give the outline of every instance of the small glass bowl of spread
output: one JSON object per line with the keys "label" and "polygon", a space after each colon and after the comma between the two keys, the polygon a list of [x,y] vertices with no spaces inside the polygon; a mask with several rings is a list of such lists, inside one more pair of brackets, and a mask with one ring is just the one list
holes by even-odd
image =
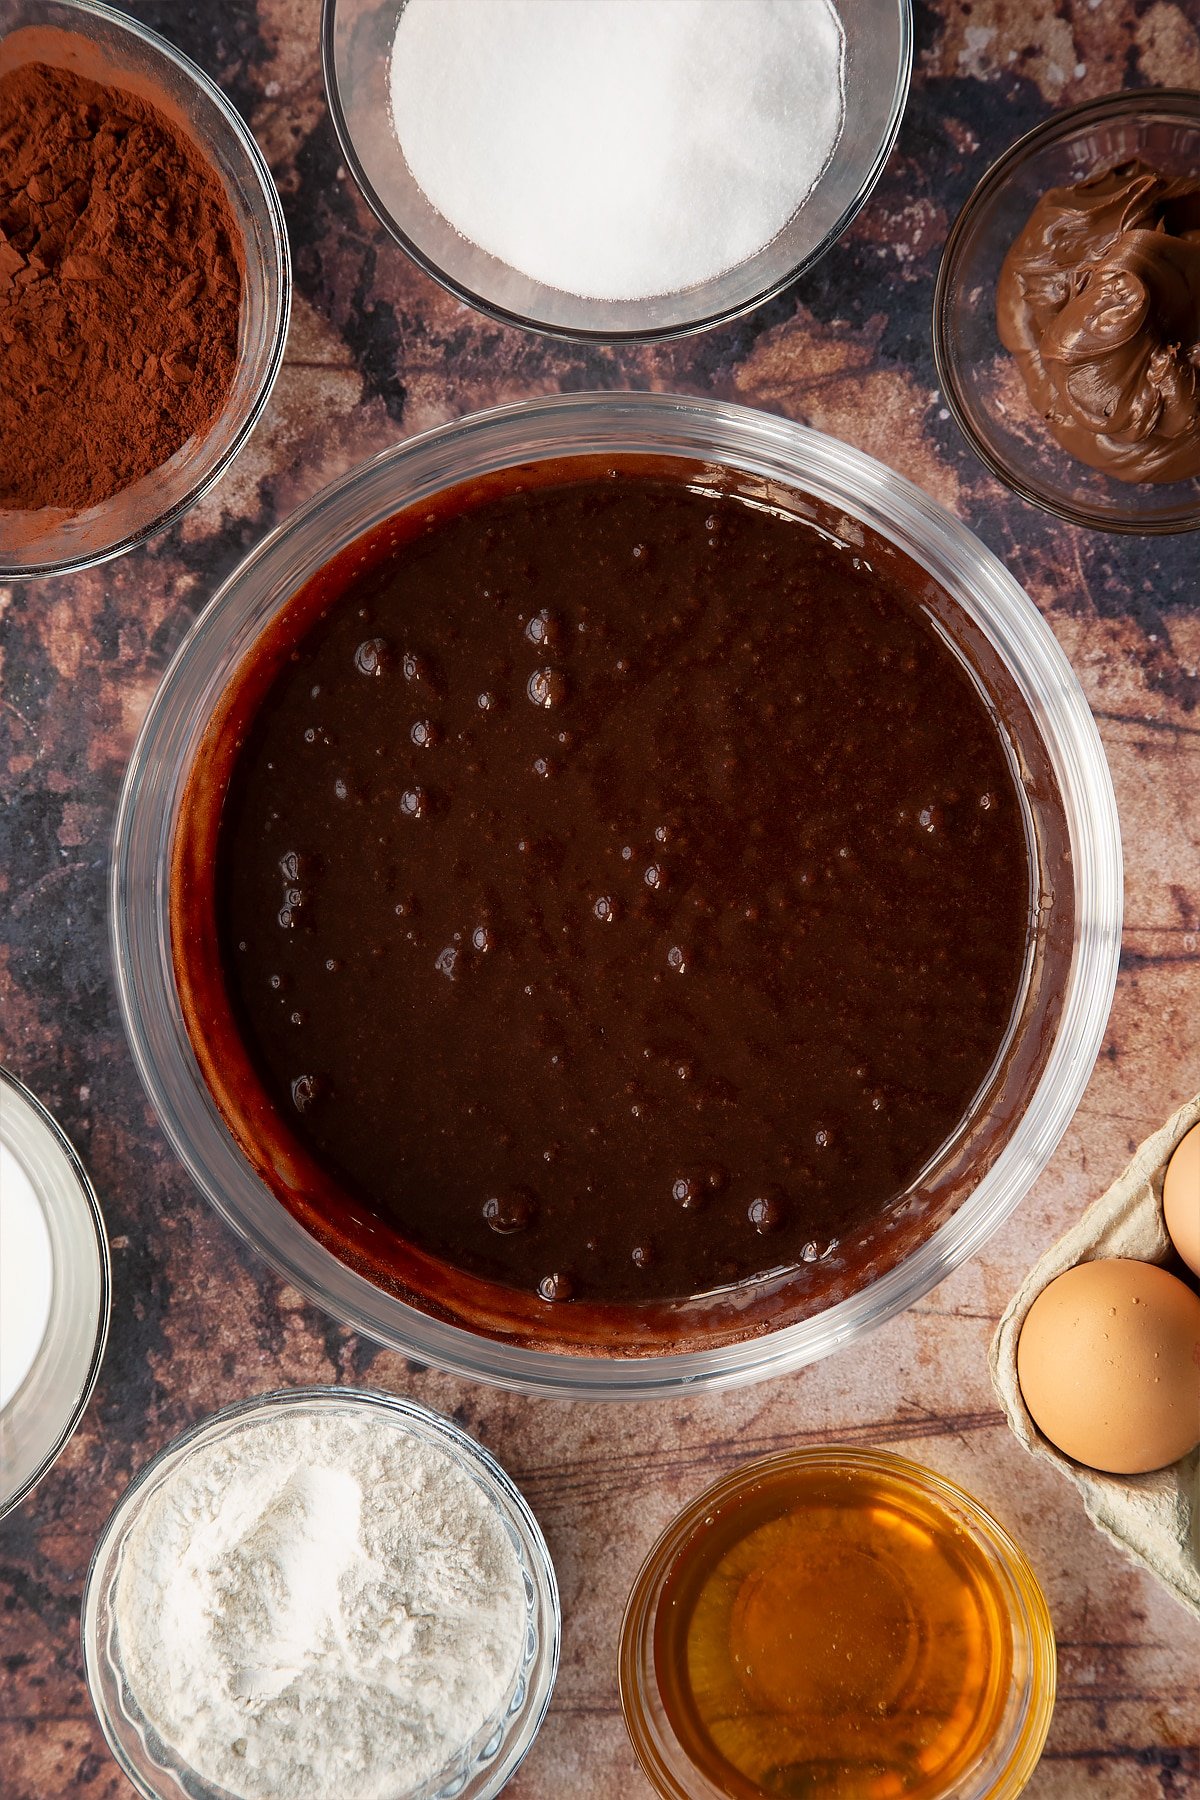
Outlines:
{"label": "small glass bowl of spread", "polygon": [[[881,175],[898,133],[908,94],[913,51],[912,0],[837,0],[836,16],[843,39],[843,116],[839,134],[825,165],[791,217],[762,247],[708,278],[672,291],[648,293],[642,287],[630,298],[593,298],[527,275],[458,231],[428,198],[412,173],[393,126],[392,49],[400,10],[393,0],[325,0],[322,30],[323,68],[331,116],[348,169],[380,222],[420,268],[458,298],[498,321],[572,340],[652,340],[696,333],[734,318],[773,298],[828,251],[854,220]],[[517,190],[528,176],[515,168],[507,180]],[[618,103],[637,108],[627,83]],[[669,113],[670,100],[660,97],[659,112]],[[807,21],[796,18],[797,33],[808,30]],[[562,126],[548,119],[547,134]]]}
{"label": "small glass bowl of spread", "polygon": [[[1187,90],[1152,89],[1108,96],[1056,114],[1018,140],[982,177],[951,230],[940,266],[933,311],[934,352],[945,401],[978,456],[1001,481],[1028,501],[1077,525],[1127,534],[1166,534],[1200,528],[1200,475],[1173,480],[1118,478],[1110,455],[1097,455],[1097,467],[1062,448],[1031,400],[1018,361],[1002,344],[997,318],[997,299],[1005,260],[1046,195],[1132,164],[1193,184],[1200,166],[1200,94]],[[1100,378],[1108,404],[1146,416],[1146,405],[1111,388],[1113,366],[1098,344],[1097,353],[1069,377],[1086,408]],[[1116,352],[1140,350],[1118,326]],[[1200,211],[1199,200],[1189,203],[1187,226]],[[1074,343],[1071,355],[1087,348]]]}
{"label": "small glass bowl of spread", "polygon": [[633,1586],[622,1628],[619,1673],[623,1712],[642,1770],[662,1800],[753,1800],[821,1792],[847,1800],[1008,1800],[1022,1791],[1042,1752],[1055,1700],[1055,1637],[1044,1596],[1024,1553],[963,1489],[907,1459],[872,1449],[837,1446],[790,1451],[745,1465],[704,1492],[679,1515],[656,1544]]}
{"label": "small glass bowl of spread", "polygon": [[[228,1643],[241,1629],[228,1611],[237,1568],[272,1598],[283,1632],[254,1639],[262,1667],[232,1671],[234,1689],[251,1676],[261,1682],[259,1701],[285,1695],[269,1754],[234,1745],[252,1792],[275,1791],[279,1756],[290,1754],[297,1727],[288,1711],[306,1674],[328,1667],[339,1632],[365,1630],[368,1616],[391,1630],[398,1615],[386,1598],[387,1552],[380,1534],[383,1517],[418,1517],[435,1509],[438,1465],[444,1466],[459,1497],[434,1532],[441,1583],[411,1566],[411,1549],[394,1553],[391,1575],[418,1610],[417,1627],[448,1591],[458,1659],[463,1652],[463,1605],[487,1596],[479,1584],[491,1562],[477,1559],[455,1584],[455,1532],[469,1529],[460,1494],[469,1486],[489,1523],[512,1548],[515,1601],[523,1610],[515,1668],[499,1704],[442,1767],[410,1788],[388,1787],[398,1800],[490,1800],[507,1784],[541,1730],[560,1662],[561,1614],[556,1576],[540,1526],[518,1488],[488,1451],[450,1420],[404,1397],[372,1390],[316,1386],[274,1391],[225,1407],[172,1440],[137,1473],[100,1534],[83,1587],[81,1629],[85,1681],[109,1750],[143,1800],[232,1800],[231,1783],[198,1770],[156,1721],[155,1706],[143,1693],[147,1657],[161,1659],[161,1641],[128,1642],[146,1592],[161,1593],[162,1571],[152,1553],[172,1564],[177,1551],[156,1549],[145,1522],[157,1505],[178,1520],[189,1506],[202,1505],[209,1521],[189,1537],[187,1585],[200,1565],[214,1572],[215,1638]],[[389,1691],[387,1673],[439,1652],[427,1633],[406,1649],[402,1624],[387,1645],[359,1644],[361,1679],[377,1696]],[[342,1504],[322,1513],[321,1499],[347,1480],[346,1461],[358,1445],[357,1476],[367,1469],[378,1491],[397,1494],[365,1526]],[[270,1457],[279,1455],[280,1429],[317,1428],[307,1439],[313,1483]],[[409,1715],[397,1698],[395,1753],[411,1755],[420,1717],[437,1718],[437,1703],[420,1698]],[[227,1767],[212,1705],[199,1725],[187,1703],[175,1708],[217,1767]],[[336,1791],[380,1792],[358,1751],[350,1749]],[[378,1562],[378,1575],[352,1588],[344,1562],[347,1541]],[[344,1560],[334,1584],[341,1601],[326,1593],[306,1610],[317,1563],[334,1569]],[[394,1447],[407,1441],[421,1462],[411,1476],[398,1475]],[[293,1768],[294,1792],[318,1792],[310,1763]],[[391,1731],[392,1711],[374,1701],[374,1732]],[[303,1639],[324,1604],[327,1616],[319,1641]],[[443,1667],[442,1676],[461,1704],[461,1673]],[[233,1531],[224,1554],[212,1548],[226,1528]],[[483,1657],[480,1637],[467,1637],[477,1661]],[[167,1615],[173,1603],[164,1593],[155,1615]],[[328,1608],[345,1607],[334,1627]],[[357,1665],[349,1654],[338,1678]]]}
{"label": "small glass bowl of spread", "polygon": [[[146,101],[172,126],[186,135],[217,175],[242,242],[243,264],[236,364],[223,404],[207,430],[196,430],[166,462],[81,513],[53,507],[0,511],[0,579],[32,578],[84,569],[126,553],[177,520],[219,479],[248,439],[267,402],[283,359],[290,311],[291,271],[285,220],[271,174],[251,132],[213,80],[160,36],[131,18],[93,0],[0,0],[0,75],[30,63],[44,64]],[[139,346],[125,346],[131,358]]]}

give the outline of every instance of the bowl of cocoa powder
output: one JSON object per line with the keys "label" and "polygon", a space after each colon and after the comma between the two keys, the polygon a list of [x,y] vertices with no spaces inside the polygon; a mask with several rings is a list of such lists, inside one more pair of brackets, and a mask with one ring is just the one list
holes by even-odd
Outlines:
{"label": "bowl of cocoa powder", "polygon": [[261,414],[282,361],[290,304],[290,265],[282,210],[268,168],[248,128],[211,81],[175,49],[136,22],[92,0],[0,0],[0,581],[87,567],[119,555],[175,521],[229,467]]}

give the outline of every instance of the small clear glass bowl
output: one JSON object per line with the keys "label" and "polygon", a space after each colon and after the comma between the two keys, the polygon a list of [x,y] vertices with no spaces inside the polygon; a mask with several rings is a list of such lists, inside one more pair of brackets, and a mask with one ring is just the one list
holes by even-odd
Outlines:
{"label": "small clear glass bowl", "polygon": [[389,75],[392,45],[404,0],[324,0],[322,47],[327,101],[347,166],[380,222],[423,270],[460,299],[497,320],[568,339],[645,340],[684,335],[730,320],[773,297],[822,256],[845,231],[873,189],[895,142],[907,97],[912,63],[912,0],[839,0],[838,11],[846,41],[844,125],[831,161],[784,231],[753,256],[706,283],[666,295],[628,300],[598,300],[577,296],[529,278],[459,234],[432,205],[411,174],[392,125]]}
{"label": "small clear glass bowl", "polygon": [[42,1337],[27,1370],[0,1413],[0,1519],[24,1500],[52,1467],[82,1420],[98,1378],[108,1333],[112,1285],[110,1255],[103,1217],[94,1189],[74,1149],[53,1116],[14,1075],[0,1067],[0,1140],[26,1178],[44,1223],[51,1273],[49,1302]]}
{"label": "small clear glass bowl", "polygon": [[[117,815],[110,889],[110,925],[118,996],[134,1058],[168,1140],[212,1206],[288,1280],[340,1321],[415,1358],[458,1374],[527,1391],[596,1399],[658,1398],[697,1386],[729,1386],[798,1368],[848,1343],[918,1299],[987,1240],[1030,1189],[1051,1156],[1083,1092],[1100,1046],[1115,986],[1122,908],[1120,835],[1110,774],[1086,699],[1054,635],[1014,579],[967,528],[903,478],[837,440],[765,414],[711,400],[642,393],[554,396],[491,410],[413,438],[350,471],[263,540],[215,596],[180,647],[149,709],[132,755]],[[884,540],[884,552],[912,560],[954,604],[964,632],[1003,677],[1022,722],[1016,749],[1032,814],[1049,811],[1061,905],[1049,899],[1028,991],[1041,1011],[1024,1010],[1013,1041],[1036,1051],[1036,1072],[990,1090],[971,1118],[984,1129],[993,1111],[1004,1123],[993,1150],[973,1161],[974,1135],[957,1138],[946,1154],[961,1159],[954,1200],[930,1194],[936,1170],[886,1223],[886,1239],[858,1286],[832,1278],[817,1310],[797,1319],[786,1292],[765,1291],[751,1327],[738,1315],[744,1294],[691,1345],[598,1346],[577,1353],[569,1340],[522,1344],[419,1309],[327,1249],[282,1203],[237,1142],[202,1074],[186,1026],[174,972],[170,915],[171,856],[188,777],[215,708],[258,635],[306,582],[350,544],[407,507],[495,471],[548,460],[612,456],[684,459],[767,497],[781,493],[844,539],[867,532]]]}
{"label": "small clear glass bowl", "polygon": [[642,1770],[660,1800],[726,1800],[734,1791],[745,1800],[758,1790],[743,1780],[734,1788],[717,1787],[691,1762],[676,1735],[658,1685],[655,1667],[655,1625],[660,1600],[678,1557],[713,1523],[714,1515],[768,1476],[799,1469],[830,1476],[862,1474],[874,1477],[900,1508],[907,1501],[933,1505],[957,1536],[969,1540],[986,1561],[1001,1590],[1012,1655],[1011,1681],[1000,1724],[979,1761],[942,1793],[941,1800],[1015,1800],[1026,1785],[1042,1753],[1053,1712],[1056,1688],[1056,1648],[1053,1626],[1044,1595],[1028,1559],[999,1523],[966,1491],[930,1469],[889,1452],[864,1447],[835,1445],[802,1448],[746,1463],[704,1491],[675,1518],[652,1549],[635,1582],[624,1615],[619,1654],[619,1679],[623,1716]]}
{"label": "small clear glass bowl", "polygon": [[266,403],[283,360],[290,311],[291,273],[284,215],[269,169],[250,131],[214,83],[203,72],[154,32],[95,0],[0,0],[0,72],[36,59],[136,93],[157,106],[189,133],[220,176],[246,248],[237,366],[223,409],[206,434],[191,437],[166,463],[87,512],[71,515],[60,510],[0,511],[0,581],[44,576],[87,568],[125,553],[175,521],[221,476],[247,440]]}
{"label": "small clear glass bowl", "polygon": [[1149,89],[1108,96],[1056,114],[1018,140],[984,175],[954,224],[944,249],[934,298],[932,343],[942,391],[948,406],[977,455],[1000,480],[1026,500],[1079,526],[1130,534],[1175,533],[1200,528],[1200,478],[1174,483],[1128,483],[1082,463],[1058,446],[1033,408],[1016,361],[1000,343],[996,322],[996,292],[1003,260],[1042,196],[1052,187],[1075,184],[1101,169],[1137,156],[1168,174],[1195,176],[1200,167],[1200,91]]}
{"label": "small clear glass bowl", "polygon": [[556,1576],[541,1529],[519,1490],[492,1456],[450,1420],[407,1399],[373,1390],[313,1386],[274,1391],[223,1409],[180,1435],[147,1463],[131,1483],[102,1531],[89,1566],[82,1597],[81,1630],[84,1672],[91,1700],[110,1751],[143,1800],[235,1800],[226,1789],[214,1786],[186,1764],[145,1718],[126,1677],[115,1609],[116,1589],[133,1526],[162,1483],[200,1447],[235,1438],[285,1410],[313,1413],[372,1414],[447,1453],[494,1507],[516,1552],[526,1592],[527,1622],[521,1662],[503,1704],[443,1770],[417,1788],[396,1793],[393,1800],[494,1800],[526,1755],[546,1715],[557,1673],[561,1635],[561,1617]]}

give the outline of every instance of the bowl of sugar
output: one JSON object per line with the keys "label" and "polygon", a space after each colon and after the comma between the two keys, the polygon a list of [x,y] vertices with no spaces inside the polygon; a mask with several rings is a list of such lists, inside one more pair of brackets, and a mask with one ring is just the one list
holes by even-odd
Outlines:
{"label": "bowl of sugar", "polygon": [[323,61],[329,105],[348,168],[377,216],[417,264],[459,298],[495,318],[568,339],[645,340],[694,333],[744,313],[779,292],[830,248],[862,207],[891,152],[907,97],[912,55],[911,0],[638,0],[491,0],[324,0]]}

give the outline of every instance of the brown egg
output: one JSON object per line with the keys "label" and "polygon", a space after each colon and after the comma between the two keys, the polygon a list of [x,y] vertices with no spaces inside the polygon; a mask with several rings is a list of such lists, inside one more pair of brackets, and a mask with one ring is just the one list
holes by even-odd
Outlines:
{"label": "brown egg", "polygon": [[1018,1377],[1026,1405],[1042,1433],[1068,1457],[1104,1472],[1130,1474],[1160,1469],[1187,1454],[1200,1440],[1200,1298],[1174,1276],[1159,1267],[1125,1259],[1110,1259],[1081,1263],[1055,1279],[1039,1294],[1026,1316],[1017,1348]]}
{"label": "brown egg", "polygon": [[1200,1123],[1189,1130],[1174,1151],[1164,1178],[1163,1203],[1166,1228],[1178,1253],[1193,1274],[1200,1276]]}

